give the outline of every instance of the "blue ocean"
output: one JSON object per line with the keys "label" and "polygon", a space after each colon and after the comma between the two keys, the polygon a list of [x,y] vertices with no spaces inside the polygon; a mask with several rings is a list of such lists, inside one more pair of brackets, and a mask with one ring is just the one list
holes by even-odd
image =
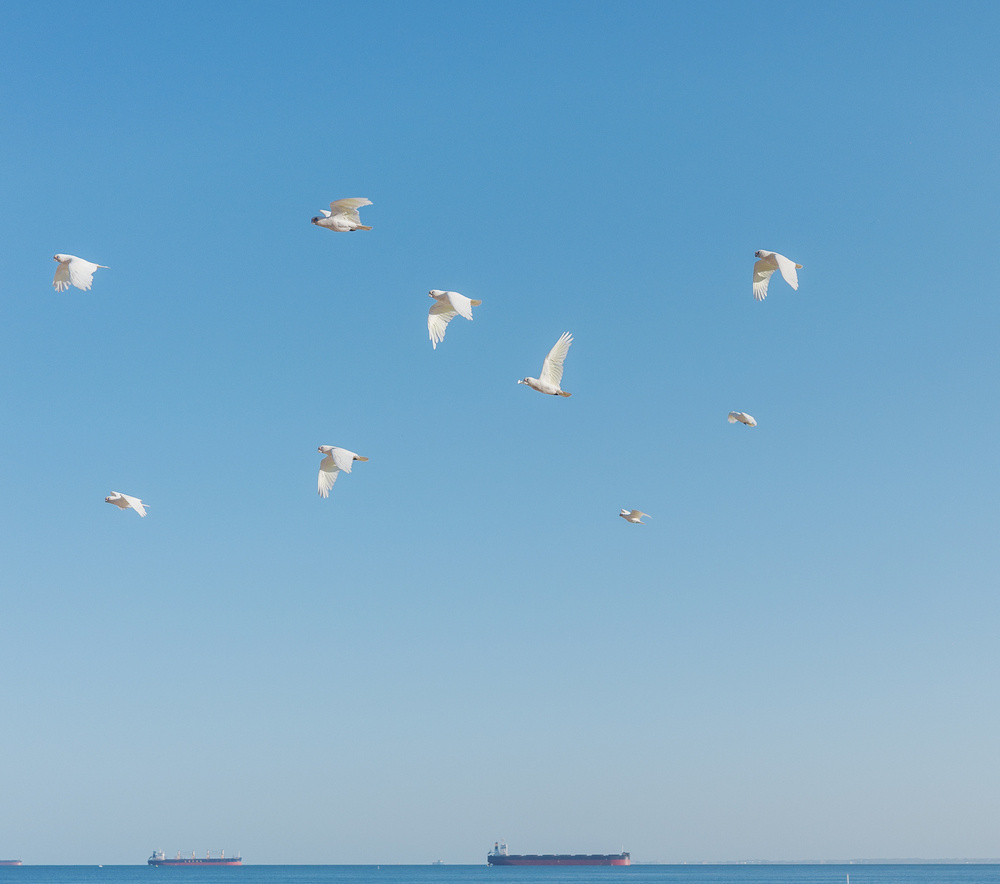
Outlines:
{"label": "blue ocean", "polygon": [[219,868],[154,868],[147,866],[25,866],[0,869],[0,884],[193,884],[848,884],[872,884],[1000,884],[1000,864],[971,864],[731,865],[634,865],[622,868],[600,867],[520,867],[490,868],[484,864],[451,866],[249,865]]}

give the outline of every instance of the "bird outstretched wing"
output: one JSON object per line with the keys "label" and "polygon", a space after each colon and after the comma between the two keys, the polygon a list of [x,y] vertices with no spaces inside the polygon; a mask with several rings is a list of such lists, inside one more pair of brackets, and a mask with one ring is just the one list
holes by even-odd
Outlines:
{"label": "bird outstretched wing", "polygon": [[339,473],[339,469],[332,454],[329,454],[321,461],[318,478],[318,494],[323,498],[327,498],[335,483]]}
{"label": "bird outstretched wing", "polygon": [[58,263],[53,280],[53,287],[58,292],[66,291],[70,286],[70,275],[68,265],[64,263]]}
{"label": "bird outstretched wing", "polygon": [[365,198],[345,198],[331,202],[330,206],[332,215],[342,215],[360,223],[360,217],[358,213],[358,209],[363,206],[372,205],[371,201]]}
{"label": "bird outstretched wing", "polygon": [[129,506],[135,510],[142,517],[146,517],[146,512],[145,507],[141,500],[122,493],[122,497],[128,502]]}
{"label": "bird outstretched wing", "polygon": [[357,455],[350,451],[334,447],[331,453],[338,469],[347,473],[351,473],[353,462]]}
{"label": "bird outstretched wing", "polygon": [[755,299],[762,302],[766,296],[770,277],[774,273],[777,268],[772,262],[763,259],[759,259],[754,265],[753,282],[753,294]]}
{"label": "bird outstretched wing", "polygon": [[479,305],[482,301],[474,301],[458,292],[445,292],[446,299],[451,303],[453,309],[464,318],[468,320],[473,320],[472,305]]}
{"label": "bird outstretched wing", "polygon": [[782,255],[774,253],[774,258],[783,277],[788,284],[796,291],[798,286],[796,269],[801,269],[802,265],[799,265]]}
{"label": "bird outstretched wing", "polygon": [[562,334],[543,362],[539,380],[556,386],[560,385],[563,374],[565,359],[573,339],[571,334],[567,332]]}
{"label": "bird outstretched wing", "polygon": [[91,289],[94,271],[103,266],[78,258],[74,258],[68,265],[70,281],[75,287],[85,291]]}
{"label": "bird outstretched wing", "polygon": [[448,324],[458,313],[448,300],[436,300],[429,310],[427,323],[430,339],[435,350],[437,344],[443,340]]}

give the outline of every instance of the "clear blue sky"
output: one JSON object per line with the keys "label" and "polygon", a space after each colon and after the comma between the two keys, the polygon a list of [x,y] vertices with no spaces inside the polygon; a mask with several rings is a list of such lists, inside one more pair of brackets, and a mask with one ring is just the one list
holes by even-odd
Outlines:
{"label": "clear blue sky", "polygon": [[[991,3],[472,3],[19,4],[4,11],[0,160],[0,379],[0,852],[33,863],[141,863],[152,850],[241,849],[248,862],[480,862],[499,836],[517,852],[630,850],[636,860],[1000,856],[998,517],[998,7]],[[425,330],[429,288],[453,289],[484,302],[433,351]],[[775,277],[764,304],[751,298],[754,250],[775,249],[804,265],[797,293]],[[560,400],[519,387],[564,330],[574,333]],[[335,235],[308,224],[333,198],[367,196],[369,233]],[[369,456],[322,501],[315,491],[319,444],[336,444]],[[91,291],[52,292],[56,251],[103,263]],[[146,520],[103,503],[113,489],[150,503]],[[646,528],[616,518],[622,506],[653,515]],[[758,428],[727,424],[730,409],[750,411]]]}

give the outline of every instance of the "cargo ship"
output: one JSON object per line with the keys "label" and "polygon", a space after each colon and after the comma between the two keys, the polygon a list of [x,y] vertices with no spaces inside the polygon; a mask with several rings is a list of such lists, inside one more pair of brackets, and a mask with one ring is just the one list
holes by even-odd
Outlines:
{"label": "cargo ship", "polygon": [[22,866],[22,861],[18,859],[13,859],[11,860],[0,860],[0,866]]}
{"label": "cargo ship", "polygon": [[630,853],[624,852],[619,854],[601,855],[594,854],[588,855],[551,854],[539,855],[535,854],[523,855],[515,855],[509,854],[507,845],[503,840],[495,843],[494,849],[487,857],[488,865],[546,866],[553,865],[573,865],[630,866]]}
{"label": "cargo ship", "polygon": [[206,857],[197,857],[193,851],[190,856],[183,856],[178,852],[174,858],[167,858],[162,850],[156,850],[148,860],[148,864],[155,867],[162,866],[239,866],[243,864],[239,853],[234,857],[225,857],[225,852],[221,851],[219,857],[212,857],[210,851],[206,852]]}

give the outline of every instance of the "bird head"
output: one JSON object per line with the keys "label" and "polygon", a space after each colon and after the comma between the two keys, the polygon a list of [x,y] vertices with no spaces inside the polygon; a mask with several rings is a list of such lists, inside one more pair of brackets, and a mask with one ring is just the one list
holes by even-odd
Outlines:
{"label": "bird head", "polygon": [[61,254],[56,254],[53,259],[60,263],[64,263],[70,260],[70,256],[65,255]]}
{"label": "bird head", "polygon": [[517,380],[517,384],[527,384],[527,378],[523,379],[521,379]]}
{"label": "bird head", "polygon": [[311,223],[315,225],[319,223],[320,217],[316,216],[311,219]]}
{"label": "bird head", "polygon": [[329,454],[332,450],[332,446],[322,445],[317,448],[320,453]]}
{"label": "bird head", "polygon": [[763,257],[762,252],[763,251],[759,250],[754,253],[755,258],[761,258]]}

